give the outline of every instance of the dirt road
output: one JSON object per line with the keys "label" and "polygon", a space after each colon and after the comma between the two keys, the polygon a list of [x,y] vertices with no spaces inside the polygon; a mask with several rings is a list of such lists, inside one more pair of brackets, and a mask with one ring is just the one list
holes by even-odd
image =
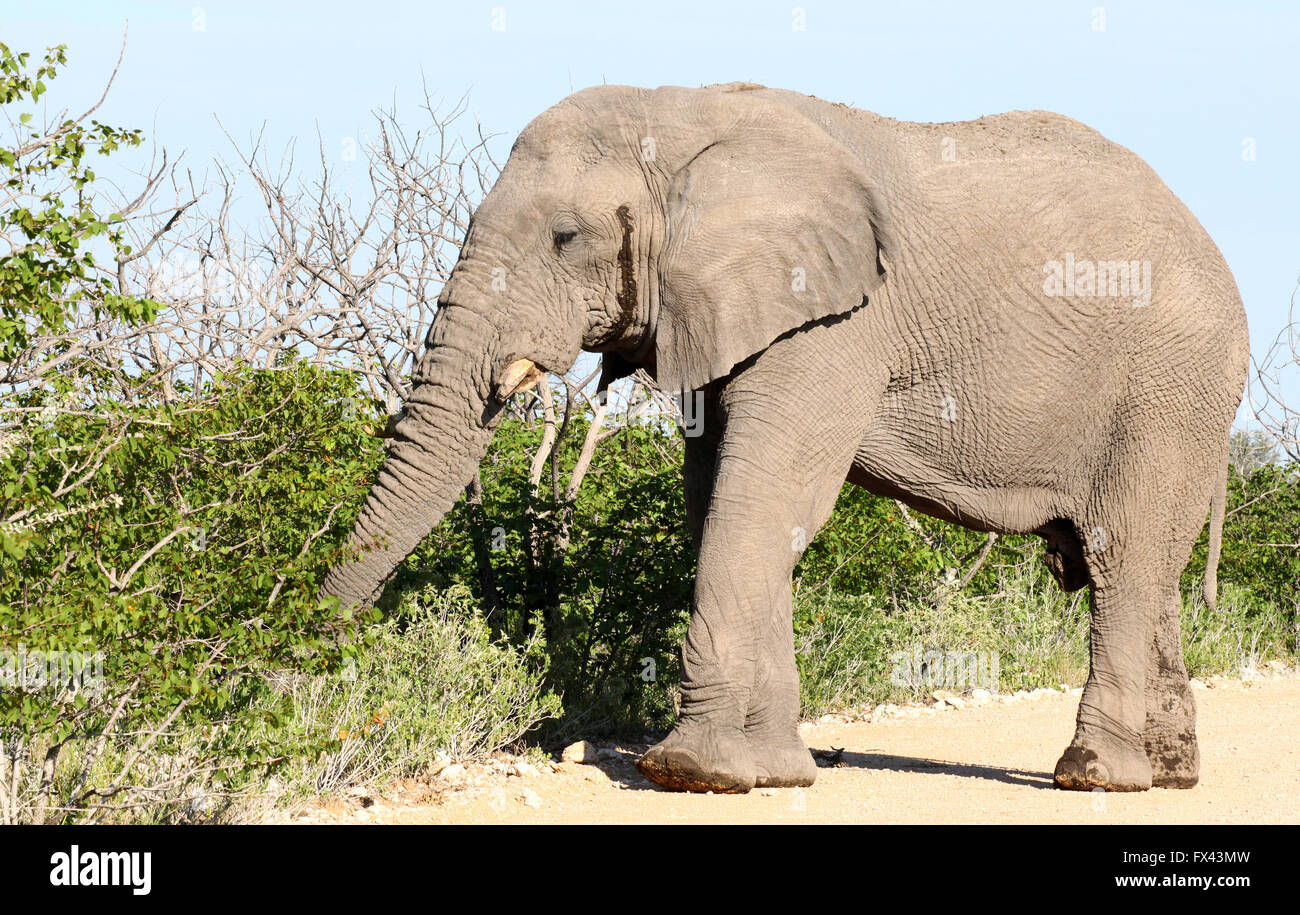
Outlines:
{"label": "dirt road", "polygon": [[465,781],[435,791],[406,789],[393,796],[320,805],[299,813],[292,822],[377,823],[1080,823],[1300,823],[1300,677],[1293,673],[1264,679],[1195,681],[1203,762],[1200,786],[1188,791],[1155,789],[1139,794],[1074,793],[1053,789],[1050,770],[1073,734],[1077,691],[1043,693],[1010,701],[964,702],[962,708],[904,708],[872,722],[822,722],[803,726],[804,739],[814,751],[844,750],[837,760],[824,758],[817,782],[812,788],[758,791],[742,796],[689,795],[663,791],[640,777],[631,763],[644,746],[619,745],[602,750],[603,760],[593,765],[565,763],[535,772],[525,765],[524,776],[452,771]]}

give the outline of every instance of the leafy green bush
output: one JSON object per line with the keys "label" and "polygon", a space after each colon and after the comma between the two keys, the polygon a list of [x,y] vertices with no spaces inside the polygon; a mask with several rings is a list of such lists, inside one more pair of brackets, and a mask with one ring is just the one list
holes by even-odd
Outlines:
{"label": "leafy green bush", "polygon": [[[795,610],[796,647],[804,713],[810,715],[886,702],[925,699],[934,689],[973,688],[1012,690],[1080,683],[1087,672],[1087,594],[1064,594],[1030,555],[1027,560],[1000,570],[1001,586],[995,594],[981,595],[955,589],[949,583],[937,582],[929,596],[895,601],[872,594],[850,595],[821,590],[798,600]],[[923,662],[948,664],[928,677],[915,675]],[[955,669],[958,681],[950,682]]]}
{"label": "leafy green bush", "polygon": [[285,715],[289,705],[257,706],[268,666],[327,669],[362,646],[354,638],[358,621],[316,604],[314,584],[336,554],[381,452],[356,405],[356,376],[287,361],[275,371],[234,370],[191,391],[173,377],[150,375],[131,357],[151,342],[132,338],[132,327],[159,314],[160,302],[121,294],[121,269],[133,259],[122,216],[147,201],[149,191],[112,213],[89,159],[142,143],[142,134],[82,117],[35,123],[45,91],[66,61],[63,47],[49,48],[39,66],[0,43],[0,99],[13,141],[0,150],[4,200],[0,215],[0,491],[0,822],[118,818],[138,809],[169,811],[192,785],[217,782],[241,770],[274,767],[289,751],[281,738],[249,742],[250,725]]}
{"label": "leafy green bush", "polygon": [[794,615],[796,659],[800,677],[803,714],[812,716],[894,698],[897,691],[890,682],[891,653],[895,648],[895,640],[891,636],[891,604],[872,594],[857,595],[825,590],[796,601]]}
{"label": "leafy green bush", "polygon": [[[273,371],[241,370],[170,403],[151,398],[144,383],[135,404],[98,403],[91,411],[63,400],[37,410],[18,408],[9,427],[20,444],[0,456],[0,517],[8,518],[6,548],[0,552],[0,649],[7,656],[97,658],[96,690],[70,683],[25,685],[12,674],[0,694],[0,731],[9,777],[3,784],[11,818],[20,818],[16,797],[32,795],[41,817],[73,818],[105,810],[152,790],[139,763],[178,754],[197,731],[214,727],[241,730],[256,721],[285,719],[289,704],[256,704],[267,668],[294,667],[309,671],[330,670],[363,646],[353,638],[359,621],[317,604],[315,588],[353,522],[382,451],[355,405],[355,377],[295,362]],[[274,766],[288,752],[269,731],[265,743],[238,742],[229,748],[238,755],[202,765],[227,769]]]}
{"label": "leafy green bush", "polygon": [[1294,655],[1295,632],[1292,612],[1269,602],[1260,600],[1249,590],[1229,581],[1222,585],[1216,611],[1211,611],[1196,593],[1184,597],[1182,620],[1184,658],[1189,673],[1192,677],[1252,670],[1264,662]]}
{"label": "leafy green bush", "polygon": [[540,722],[560,715],[560,701],[543,688],[544,654],[537,639],[516,650],[493,639],[468,589],[455,585],[442,590],[431,587],[403,595],[396,614],[373,628],[367,650],[339,673],[311,676],[295,675],[285,681],[294,705],[293,727],[312,744],[325,744],[319,756],[301,755],[276,774],[291,797],[325,794],[343,787],[376,783],[390,778],[420,775],[439,757],[455,760],[477,758],[516,743]]}

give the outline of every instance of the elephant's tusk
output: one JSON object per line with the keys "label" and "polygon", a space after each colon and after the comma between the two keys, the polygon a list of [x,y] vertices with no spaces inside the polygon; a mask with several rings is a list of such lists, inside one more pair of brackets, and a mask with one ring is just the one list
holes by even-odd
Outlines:
{"label": "elephant's tusk", "polygon": [[520,359],[508,364],[496,388],[496,396],[499,401],[504,401],[515,394],[528,390],[539,382],[542,378],[544,373],[529,359]]}

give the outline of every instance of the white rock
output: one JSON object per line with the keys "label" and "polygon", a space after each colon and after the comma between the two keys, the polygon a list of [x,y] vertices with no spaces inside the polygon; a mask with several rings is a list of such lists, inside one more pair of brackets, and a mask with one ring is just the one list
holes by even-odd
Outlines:
{"label": "white rock", "polygon": [[466,767],[459,763],[454,763],[443,768],[440,774],[449,781],[455,781],[462,777],[466,772]]}
{"label": "white rock", "polygon": [[429,772],[429,776],[435,776],[439,774],[451,764],[451,760],[446,754],[438,753],[430,767]]}
{"label": "white rock", "polygon": [[989,690],[979,688],[972,690],[971,698],[973,702],[980,703],[987,702],[993,697]]}
{"label": "white rock", "polygon": [[955,696],[946,697],[946,704],[955,709],[961,709],[966,707],[966,701],[959,697]]}
{"label": "white rock", "polygon": [[607,760],[619,758],[621,755],[618,751],[612,748],[600,748],[597,752],[597,760]]}
{"label": "white rock", "polygon": [[520,800],[525,806],[536,809],[542,807],[542,800],[538,794],[525,786],[520,792]]}
{"label": "white rock", "polygon": [[508,774],[518,777],[535,777],[540,775],[539,770],[530,763],[520,760],[513,763]]}

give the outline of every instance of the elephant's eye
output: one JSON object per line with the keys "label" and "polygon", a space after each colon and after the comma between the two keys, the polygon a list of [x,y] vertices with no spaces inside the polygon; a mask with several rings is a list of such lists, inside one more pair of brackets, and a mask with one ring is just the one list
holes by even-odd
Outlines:
{"label": "elephant's eye", "polygon": [[564,229],[566,230],[556,230],[553,234],[553,241],[555,246],[558,250],[574,240],[578,234],[576,230]]}

